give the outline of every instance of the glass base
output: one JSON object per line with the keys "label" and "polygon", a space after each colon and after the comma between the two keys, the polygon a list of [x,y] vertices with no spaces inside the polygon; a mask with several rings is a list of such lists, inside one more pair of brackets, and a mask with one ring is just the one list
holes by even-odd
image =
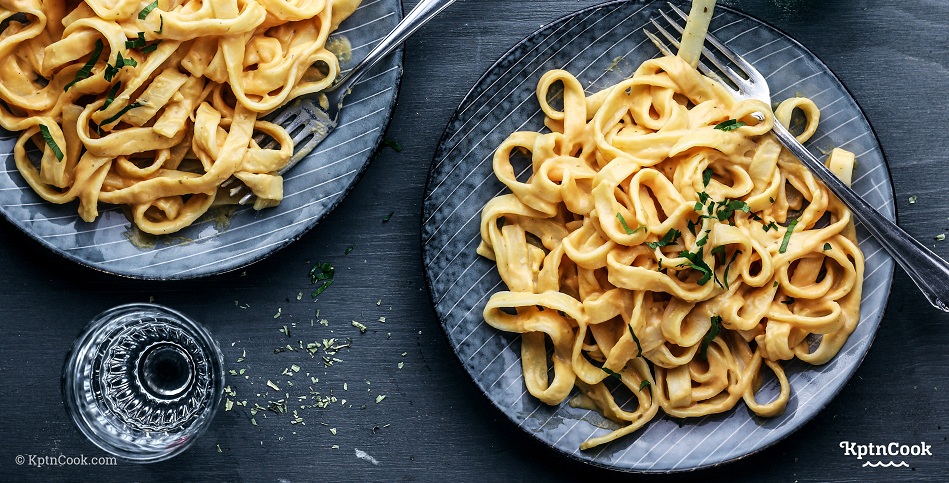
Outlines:
{"label": "glass base", "polygon": [[185,450],[202,434],[213,418],[222,397],[224,381],[223,356],[217,344],[205,329],[183,314],[157,304],[127,304],[110,309],[95,317],[76,341],[67,358],[64,368],[62,386],[66,410],[81,432],[100,448],[114,455],[136,462],[154,462],[169,458]]}

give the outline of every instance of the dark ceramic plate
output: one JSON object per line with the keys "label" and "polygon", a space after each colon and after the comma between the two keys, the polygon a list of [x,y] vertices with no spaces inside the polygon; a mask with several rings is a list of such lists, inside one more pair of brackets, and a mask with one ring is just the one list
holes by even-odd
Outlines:
{"label": "dark ceramic plate", "polygon": [[[284,199],[278,207],[257,211],[247,207],[206,217],[174,235],[158,237],[144,236],[132,228],[120,209],[100,204],[100,217],[92,223],[83,222],[77,215],[77,204],[55,205],[42,200],[29,188],[16,169],[11,155],[16,137],[8,132],[0,138],[0,153],[6,153],[4,168],[0,173],[0,212],[12,223],[40,243],[67,258],[102,271],[135,278],[158,279],[176,279],[195,278],[236,269],[261,259],[297,239],[314,226],[344,198],[366,167],[380,144],[394,107],[401,75],[401,50],[375,66],[349,95],[337,129],[285,176]],[[401,2],[397,0],[366,0],[340,27],[333,37],[344,37],[352,47],[352,59],[343,69],[364,58],[375,44],[398,23],[402,15]]]}
{"label": "dark ceramic plate", "polygon": [[[492,262],[477,255],[481,206],[505,189],[492,173],[491,160],[493,151],[511,131],[544,129],[534,90],[540,76],[549,69],[562,68],[574,73],[591,93],[628,77],[643,60],[659,54],[641,30],[661,4],[622,0],[574,13],[530,35],[491,67],[468,94],[449,123],[434,157],[424,201],[422,235],[424,263],[432,299],[446,337],[466,370],[489,399],[519,427],[561,453],[600,466],[635,472],[675,472],[716,465],[739,458],[776,443],[809,420],[835,396],[861,363],[880,322],[889,295],[894,263],[858,223],[859,243],[866,256],[866,277],[860,325],[837,356],[825,366],[811,367],[797,361],[786,365],[793,392],[785,414],[771,419],[755,418],[743,404],[724,414],[689,420],[680,425],[667,417],[659,417],[637,432],[607,445],[580,452],[580,442],[607,432],[599,414],[563,404],[554,408],[541,403],[526,392],[521,371],[518,336],[497,331],[484,323],[481,313],[488,297],[504,287]],[[827,67],[799,43],[773,28],[740,12],[719,6],[712,23],[712,31],[766,74],[776,100],[799,94],[812,98],[823,110],[820,129],[807,146],[817,154],[839,146],[857,153],[859,161],[853,188],[891,219],[895,217],[893,192],[885,160],[876,137],[857,104]],[[773,380],[763,385],[762,401],[776,394],[777,384]]]}

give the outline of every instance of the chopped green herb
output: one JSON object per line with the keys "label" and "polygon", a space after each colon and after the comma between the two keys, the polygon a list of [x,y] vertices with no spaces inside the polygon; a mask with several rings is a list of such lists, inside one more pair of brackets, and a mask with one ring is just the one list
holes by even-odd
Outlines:
{"label": "chopped green herb", "polygon": [[719,221],[723,221],[733,216],[736,211],[741,211],[745,213],[750,213],[750,207],[746,202],[739,200],[727,200],[719,203],[719,209],[716,215]]}
{"label": "chopped green herb", "polygon": [[697,281],[698,285],[705,285],[712,278],[713,274],[711,269],[703,259],[703,252],[704,248],[700,248],[696,254],[689,251],[682,251],[679,256],[687,259],[689,261],[683,264],[703,273],[703,275],[701,279]]}
{"label": "chopped green herb", "polygon": [[353,320],[352,323],[353,326],[360,330],[361,333],[365,333],[367,329],[367,326],[357,321]]}
{"label": "chopped green herb", "polygon": [[[163,16],[160,15],[160,25],[159,29],[154,32],[160,34],[163,32]],[[156,4],[157,6],[157,1]]]}
{"label": "chopped green herb", "polygon": [[385,215],[382,221],[384,223],[385,223],[389,222],[394,214],[394,212],[390,212],[386,215]]}
{"label": "chopped green herb", "polygon": [[627,327],[632,338],[636,345],[638,353],[636,357],[638,357],[642,356],[642,348],[640,340],[639,340],[630,324],[627,324]]}
{"label": "chopped green herb", "polygon": [[642,392],[644,388],[645,389],[649,389],[651,393],[651,383],[647,380],[642,380],[641,383],[639,387],[639,391]]}
{"label": "chopped green herb", "polygon": [[112,86],[109,91],[106,99],[104,103],[98,110],[101,111],[105,110],[109,106],[114,102],[114,98],[118,91],[121,87],[121,82],[118,82]]}
{"label": "chopped green herb", "polygon": [[735,119],[730,119],[716,125],[714,128],[719,130],[726,131],[731,131],[747,125],[743,122]]}
{"label": "chopped green herb", "polygon": [[134,49],[143,47],[146,45],[145,32],[138,32],[137,37],[132,40],[127,40],[125,43],[125,49]]}
{"label": "chopped green herb", "polygon": [[91,76],[93,68],[98,61],[104,48],[104,45],[101,39],[97,39],[92,53],[89,59],[77,73],[74,79],[64,86],[64,91],[68,91],[74,84]]}
{"label": "chopped green herb", "polygon": [[329,262],[325,262],[321,263],[317,263],[310,269],[309,274],[311,278],[311,283],[315,283],[318,281],[332,279],[335,272],[334,268]]}
{"label": "chopped green herb", "polygon": [[311,293],[311,298],[315,298],[322,294],[333,282],[333,280],[328,280],[324,282],[321,285]]}
{"label": "chopped green herb", "polygon": [[159,40],[151,44],[149,44],[143,47],[140,51],[144,54],[150,53],[156,50],[161,42],[161,40]]}
{"label": "chopped green herb", "polygon": [[696,225],[692,220],[688,220],[687,225],[687,227],[692,235],[694,236],[697,234],[696,229]]}
{"label": "chopped green herb", "polygon": [[695,203],[694,210],[694,211],[701,212],[701,211],[704,206],[702,202],[698,201]]}
{"label": "chopped green herb", "polygon": [[705,233],[702,238],[698,239],[696,242],[696,246],[700,246],[699,247],[703,246],[707,243],[708,237],[710,233],[710,230],[706,230]]}
{"label": "chopped green herb", "polygon": [[771,222],[765,225],[763,225],[763,229],[766,233],[767,232],[772,229],[777,230],[779,229],[779,226],[773,221],[771,221]]}
{"label": "chopped green herb", "polygon": [[344,255],[347,255],[351,253],[354,249],[354,245],[349,245],[344,251]]}
{"label": "chopped green herb", "polygon": [[671,229],[657,242],[647,242],[646,244],[649,248],[654,250],[660,247],[664,247],[669,245],[675,242],[679,237],[681,233],[675,229]]}
{"label": "chopped green herb", "polygon": [[786,299],[781,301],[781,303],[788,305],[795,303],[795,298],[791,297],[788,296]]}
{"label": "chopped green herb", "polygon": [[794,229],[798,222],[797,218],[791,220],[788,226],[778,253],[785,253],[787,249],[791,235]]}
{"label": "chopped green herb", "polygon": [[709,346],[722,330],[722,317],[717,315],[711,317],[711,326],[709,330],[703,338],[700,348],[700,356],[703,360],[707,360],[707,350]]}
{"label": "chopped green herb", "polygon": [[617,213],[616,216],[625,232],[627,235],[631,235],[641,230],[646,231],[646,226],[640,226],[635,229],[631,229],[628,225],[625,219],[621,213]]}
{"label": "chopped green herb", "polygon": [[825,251],[830,250],[832,249],[832,245],[829,243],[825,243],[823,247],[824,252]]}
{"label": "chopped green herb", "polygon": [[158,6],[158,0],[154,1],[142,9],[138,14],[138,18],[141,20],[145,20],[148,15]]}
{"label": "chopped green herb", "polygon": [[64,157],[64,153],[63,152],[55,141],[48,128],[45,124],[39,124],[39,129],[44,140],[46,144],[47,144],[59,161],[62,161]]}
{"label": "chopped green herb", "polygon": [[391,148],[397,152],[402,152],[403,148],[401,144],[396,141],[389,138],[385,138],[383,141],[384,145]]}
{"label": "chopped green herb", "polygon": [[910,204],[915,204],[917,201],[918,200],[918,196],[916,195],[911,195],[908,200]]}
{"label": "chopped green herb", "polygon": [[945,234],[939,234],[935,236],[935,240],[940,241],[945,240],[946,236]]}
{"label": "chopped green herb", "polygon": [[316,298],[332,284],[335,271],[334,267],[329,262],[324,262],[322,263],[317,263],[310,269],[309,274],[311,280],[311,284],[322,282],[320,286],[310,294],[312,298]]}
{"label": "chopped green herb", "polygon": [[132,58],[123,58],[123,57],[120,51],[117,55],[116,62],[114,66],[110,64],[105,67],[104,77],[107,82],[111,82],[114,77],[121,71],[121,69],[127,66],[134,67],[138,65],[136,61]]}
{"label": "chopped green herb", "polygon": [[703,205],[709,201],[710,197],[710,196],[707,192],[703,191],[696,194],[698,195],[700,201]]}
{"label": "chopped green herb", "polygon": [[734,262],[738,255],[742,253],[740,250],[736,250],[733,254],[730,260],[726,266],[724,272],[723,276],[724,280],[724,287],[727,291],[729,289],[729,285],[728,276],[730,268]]}
{"label": "chopped green herb", "polygon": [[145,105],[142,103],[137,101],[127,105],[123,108],[116,114],[104,120],[100,124],[100,126],[108,125],[116,121],[120,118],[126,113],[130,110]]}
{"label": "chopped green herb", "polygon": [[711,180],[713,173],[713,172],[712,168],[706,168],[703,172],[703,185],[707,187],[709,184]]}
{"label": "chopped green herb", "polygon": [[601,367],[602,370],[610,376],[613,377],[618,380],[622,381],[622,376],[619,374],[605,367]]}
{"label": "chopped green herb", "polygon": [[778,287],[779,285],[779,283],[776,279],[773,283],[773,287]]}

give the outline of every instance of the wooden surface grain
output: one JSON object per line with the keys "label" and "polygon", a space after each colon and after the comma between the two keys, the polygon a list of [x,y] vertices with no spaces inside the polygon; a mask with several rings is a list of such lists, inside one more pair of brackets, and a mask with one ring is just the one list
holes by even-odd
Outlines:
{"label": "wooden surface grain", "polygon": [[[470,381],[442,336],[425,287],[419,247],[420,209],[429,163],[444,126],[470,86],[512,45],[545,23],[598,2],[585,0],[460,0],[406,43],[402,89],[387,136],[401,143],[404,150],[382,149],[349,197],[316,228],[286,248],[243,270],[199,280],[164,282],[129,280],[83,268],[42,248],[5,221],[0,223],[0,384],[0,480],[171,481],[517,481],[633,478],[564,458],[536,442],[495,410]],[[305,424],[291,424],[292,415],[257,414],[255,426],[243,406],[219,413],[208,432],[189,451],[169,461],[147,465],[43,467],[16,464],[16,455],[104,456],[67,421],[60,390],[60,375],[66,352],[84,324],[97,313],[120,303],[151,301],[169,305],[204,323],[222,344],[228,370],[246,371],[228,379],[237,401],[266,404],[265,381],[277,381],[290,396],[309,395],[309,388],[337,399],[327,407],[298,410]],[[949,66],[949,4],[943,1],[733,0],[721,2],[774,24],[817,54],[841,79],[865,111],[887,155],[897,197],[900,225],[945,257],[949,257],[949,241],[935,241],[935,235],[949,232],[949,113],[946,89]],[[930,307],[903,272],[897,271],[885,318],[865,361],[843,390],[816,418],[779,444],[734,463],[690,474],[640,478],[671,481],[711,478],[784,481],[845,481],[944,480],[949,474],[949,316]],[[905,458],[911,468],[868,468],[840,447],[841,442],[930,444],[932,455]],[[329,338],[348,342],[331,366],[298,350],[275,353],[273,349]],[[335,284],[314,302],[307,272],[315,261],[330,261],[336,268]],[[293,379],[280,373],[295,363],[303,369]],[[368,326],[362,334],[351,321]]]}

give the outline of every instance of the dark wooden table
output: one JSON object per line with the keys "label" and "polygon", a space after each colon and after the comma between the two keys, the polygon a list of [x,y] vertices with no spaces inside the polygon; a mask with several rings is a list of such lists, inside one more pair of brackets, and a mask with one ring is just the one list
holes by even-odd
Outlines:
{"label": "dark wooden table", "polygon": [[[435,146],[448,119],[474,81],[517,40],[549,21],[597,2],[593,0],[461,0],[407,42],[401,93],[387,136],[405,146],[401,152],[384,148],[348,198],[318,227],[283,250],[241,271],[199,280],[164,282],[129,280],[83,268],[40,247],[7,222],[0,222],[0,324],[0,480],[333,481],[365,480],[490,481],[628,477],[567,459],[537,443],[494,409],[469,380],[440,331],[425,286],[419,246],[420,211],[424,185]],[[228,370],[246,371],[228,379],[236,401],[260,402],[266,380],[287,381],[283,371],[296,363],[319,380],[313,390],[338,398],[326,408],[299,411],[306,424],[292,424],[293,415],[257,414],[253,425],[248,406],[220,412],[207,433],[189,451],[169,461],[148,465],[41,467],[16,464],[16,456],[104,456],[67,421],[60,392],[60,375],[65,353],[85,322],[102,310],[122,303],[151,300],[180,310],[209,326],[224,350]],[[949,242],[933,239],[949,230],[949,87],[949,4],[943,1],[859,0],[721,1],[775,25],[815,52],[839,76],[865,110],[887,154],[896,191],[900,225],[944,257],[949,257]],[[782,442],[740,461],[697,473],[646,479],[734,478],[744,480],[943,480],[949,476],[949,316],[930,307],[903,272],[897,271],[886,316],[865,361],[837,398],[813,420]],[[907,457],[910,468],[862,468],[862,461],[843,453],[842,442],[930,444],[932,455]],[[330,338],[353,339],[330,366],[299,351],[274,353],[275,347]],[[317,259],[336,265],[336,283],[314,304],[307,272]],[[369,326],[364,334],[352,325],[354,320]],[[292,396],[309,391],[287,387]]]}

